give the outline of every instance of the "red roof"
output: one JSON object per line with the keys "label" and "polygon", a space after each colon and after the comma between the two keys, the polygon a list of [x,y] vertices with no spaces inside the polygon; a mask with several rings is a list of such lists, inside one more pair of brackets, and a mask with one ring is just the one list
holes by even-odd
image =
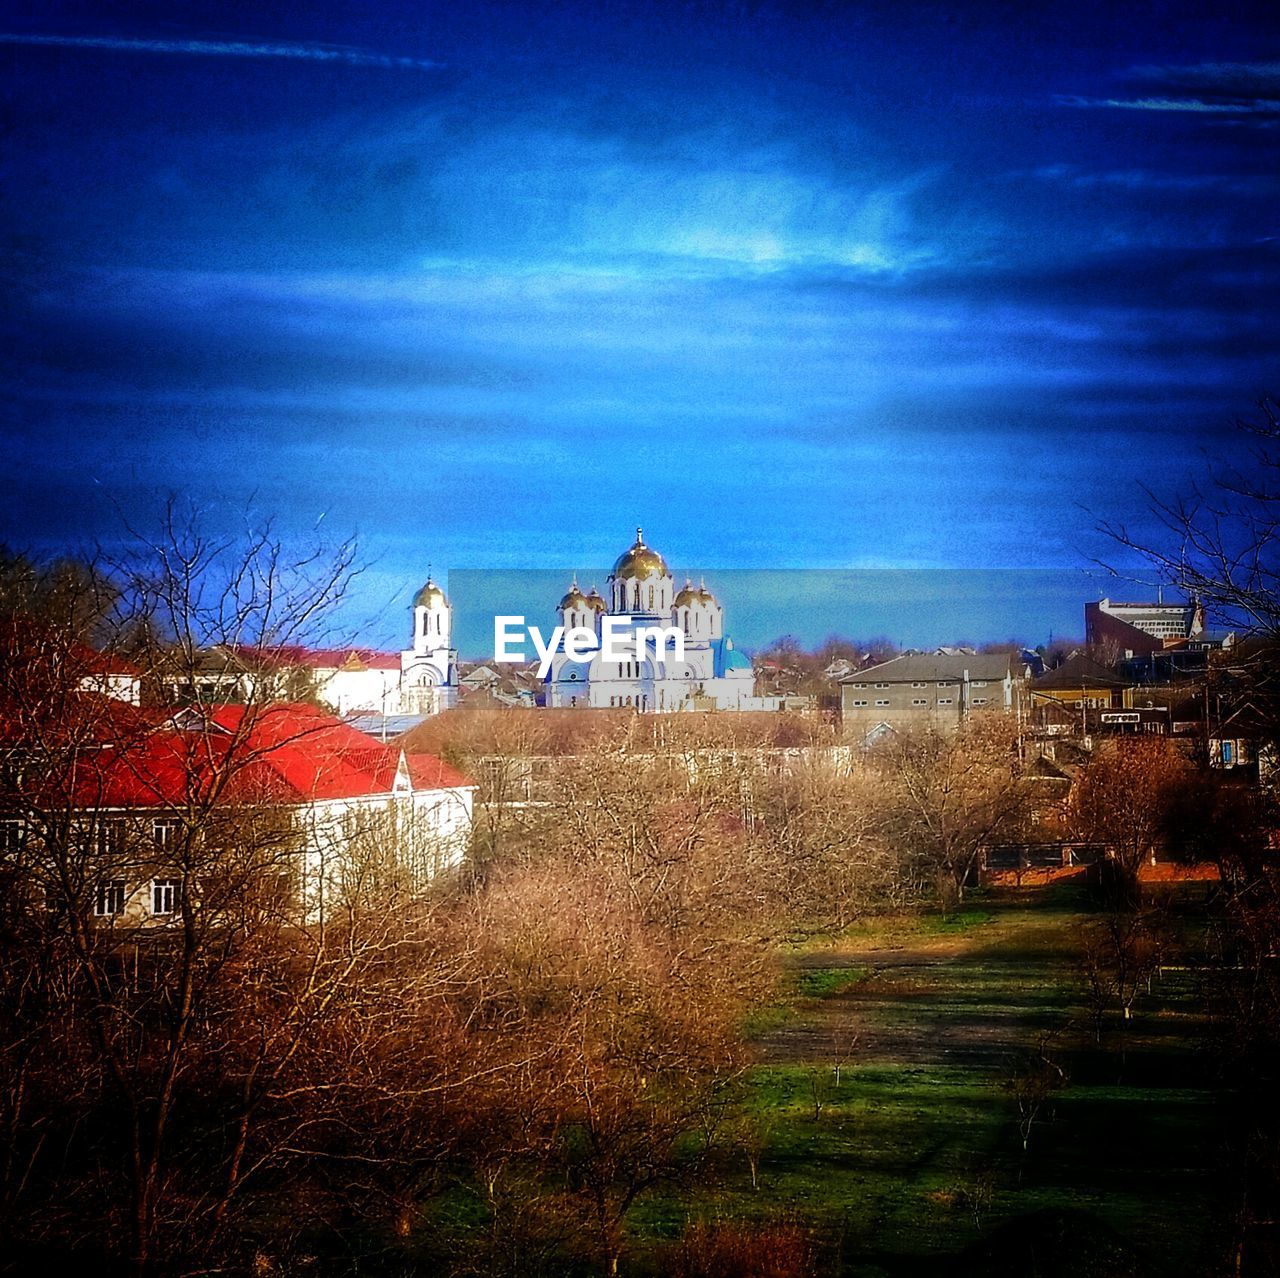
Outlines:
{"label": "red roof", "polygon": [[22,616],[0,615],[0,655],[8,662],[24,666],[36,662],[48,665],[55,663],[65,665],[67,674],[77,678],[99,675],[115,675],[140,676],[138,666],[115,654],[100,652],[78,639],[36,620]]}
{"label": "red roof", "polygon": [[[46,771],[45,782],[54,792],[47,797],[77,807],[176,807],[213,802],[291,804],[392,794],[400,767],[401,750],[374,743],[365,735],[311,705],[284,704],[265,706],[225,705],[133,714],[123,735],[110,731],[118,716],[114,712],[95,725],[94,737],[101,747],[81,753],[66,775],[59,777],[56,765]],[[472,786],[470,779],[432,755],[406,755],[410,784],[415,792]],[[77,700],[89,710],[106,698],[82,697]]]}

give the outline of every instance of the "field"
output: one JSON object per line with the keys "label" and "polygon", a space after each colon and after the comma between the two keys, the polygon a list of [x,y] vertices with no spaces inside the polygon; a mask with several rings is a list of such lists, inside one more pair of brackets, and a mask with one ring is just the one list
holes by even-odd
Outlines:
{"label": "field", "polygon": [[[1216,1079],[1203,995],[1187,963],[1201,942],[1202,909],[1196,885],[1180,886],[1173,910],[1177,941],[1126,1027],[1113,1011],[1097,1042],[1077,958],[1090,907],[1080,887],[1063,883],[1048,888],[987,894],[950,920],[918,915],[876,921],[787,951],[787,997],[752,1021],[757,1061],[748,1079],[749,1141],[760,1148],[754,1188],[749,1158],[738,1153],[693,1193],[648,1199],[632,1215],[635,1242],[672,1236],[690,1218],[757,1221],[787,1217],[815,1230],[834,1269],[855,1276],[952,1273],[1202,1275],[1213,1267],[1216,1222],[1222,1219],[1222,1090]],[[1043,1106],[1024,1152],[1012,1080],[1041,1045],[1066,1077]]]}

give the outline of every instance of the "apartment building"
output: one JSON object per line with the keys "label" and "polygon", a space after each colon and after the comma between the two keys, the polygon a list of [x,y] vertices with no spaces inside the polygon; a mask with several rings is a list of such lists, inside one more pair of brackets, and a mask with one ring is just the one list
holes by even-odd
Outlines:
{"label": "apartment building", "polygon": [[1016,654],[937,653],[933,654],[907,654],[856,672],[841,680],[841,707],[846,737],[866,739],[888,729],[934,728],[953,732],[970,713],[989,711],[1013,713],[1020,707],[1026,672]]}

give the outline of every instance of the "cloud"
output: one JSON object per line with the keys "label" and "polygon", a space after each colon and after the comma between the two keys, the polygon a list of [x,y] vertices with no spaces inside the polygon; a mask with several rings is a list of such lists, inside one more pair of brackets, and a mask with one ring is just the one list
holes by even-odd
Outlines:
{"label": "cloud", "polygon": [[1162,172],[1140,168],[1091,171],[1071,164],[1051,164],[1020,172],[1014,176],[1030,176],[1039,180],[1080,189],[1102,188],[1136,192],[1157,191],[1205,192],[1234,194],[1249,197],[1280,192],[1280,176],[1269,174],[1195,172],[1191,173]]}
{"label": "cloud", "polygon": [[1206,114],[1280,114],[1280,101],[1269,99],[1229,102],[1210,102],[1195,98],[1171,98],[1151,97],[1135,99],[1099,98],[1059,94],[1054,99],[1058,105],[1083,108],[1106,108],[1161,112],[1180,112]]}
{"label": "cloud", "polygon": [[1280,62],[1249,63],[1233,62],[1206,62],[1192,65],[1146,65],[1133,67],[1126,74],[1126,78],[1136,81],[1154,82],[1198,91],[1208,89],[1213,95],[1228,93],[1243,97],[1280,98]]}
{"label": "cloud", "polygon": [[442,68],[442,63],[422,58],[389,55],[353,48],[312,44],[269,44],[240,41],[183,40],[51,35],[0,32],[0,44],[71,48],[213,57],[232,57],[256,59],[287,59],[338,63],[351,66],[391,69],[437,70]]}
{"label": "cloud", "polygon": [[1058,105],[1086,109],[1112,109],[1161,113],[1205,115],[1222,118],[1224,123],[1244,122],[1268,128],[1273,118],[1280,115],[1280,63],[1207,62],[1183,65],[1136,65],[1113,77],[1133,92],[1133,96],[1057,94],[1053,99]]}

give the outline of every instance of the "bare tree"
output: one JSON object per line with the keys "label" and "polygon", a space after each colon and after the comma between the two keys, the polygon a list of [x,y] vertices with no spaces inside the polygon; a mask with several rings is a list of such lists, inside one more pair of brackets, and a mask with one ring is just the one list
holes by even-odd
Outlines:
{"label": "bare tree", "polygon": [[1120,545],[1138,553],[1164,580],[1202,603],[1225,622],[1274,641],[1280,640],[1280,459],[1280,404],[1271,397],[1261,400],[1257,419],[1236,424],[1249,443],[1249,469],[1227,464],[1213,466],[1207,480],[1194,485],[1187,496],[1169,499],[1149,494],[1159,528],[1154,539],[1140,536],[1121,523],[1103,523],[1103,530]]}
{"label": "bare tree", "polygon": [[886,794],[885,833],[903,849],[919,878],[930,882],[945,913],[955,908],[962,899],[964,886],[978,865],[980,854],[989,843],[1021,827],[1026,815],[1028,795],[1020,776],[1015,726],[1001,717],[977,716],[952,735],[931,731],[894,737],[879,754]]}
{"label": "bare tree", "polygon": [[[294,554],[267,529],[238,542],[207,538],[196,525],[180,526],[172,514],[162,536],[114,566],[116,622],[141,622],[155,648],[136,653],[150,668],[191,672],[192,708],[146,710],[85,690],[78,628],[28,613],[7,626],[0,674],[2,721],[3,914],[11,944],[0,982],[0,1096],[10,1141],[2,1195],[8,1221],[23,1239],[119,1238],[135,1273],[148,1271],[176,1256],[234,1252],[238,1210],[250,1184],[316,1182],[326,1164],[381,1169],[378,1177],[347,1178],[348,1197],[361,1178],[388,1201],[401,1195],[451,1140],[432,1119],[447,1098],[494,1068],[501,1055],[462,1031],[483,997],[465,948],[439,949],[430,905],[420,900],[397,860],[383,813],[347,823],[342,856],[321,870],[322,883],[303,880],[306,833],[263,762],[267,750],[306,746],[306,724],[287,740],[257,732],[275,713],[270,685],[250,684],[235,715],[221,714],[194,674],[207,646],[269,645],[317,633],[351,577],[352,548]],[[158,881],[164,922],[126,907],[129,883]]]}
{"label": "bare tree", "polygon": [[1053,1054],[1053,1034],[1043,1034],[1035,1049],[1027,1054],[1013,1069],[1006,1085],[1016,1107],[1019,1136],[1023,1153],[1028,1153],[1035,1126],[1050,1114],[1053,1099],[1067,1085],[1068,1076]]}
{"label": "bare tree", "polygon": [[1076,838],[1106,844],[1120,878],[1121,899],[1136,902],[1139,869],[1155,856],[1168,831],[1173,804],[1190,783],[1194,770],[1176,745],[1164,737],[1141,737],[1104,742],[1074,780],[1068,801],[1067,821]]}

